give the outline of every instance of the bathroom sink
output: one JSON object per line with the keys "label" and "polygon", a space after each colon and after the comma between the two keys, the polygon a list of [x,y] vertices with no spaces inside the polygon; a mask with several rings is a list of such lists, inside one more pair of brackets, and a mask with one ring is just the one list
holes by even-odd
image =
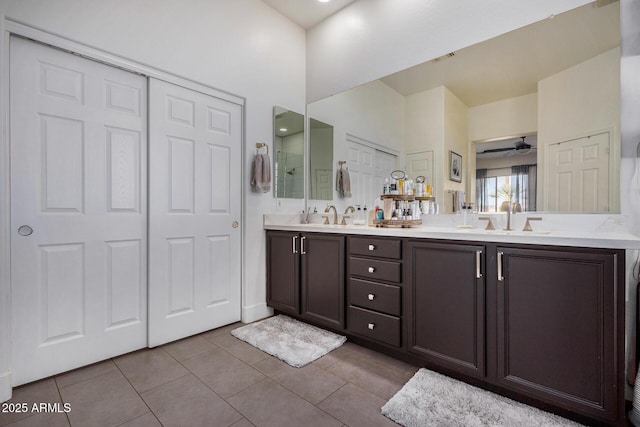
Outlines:
{"label": "bathroom sink", "polygon": [[468,229],[462,228],[457,231],[479,234],[496,235],[508,235],[525,236],[546,235],[550,234],[550,231],[534,231],[508,230],[496,230],[474,229]]}

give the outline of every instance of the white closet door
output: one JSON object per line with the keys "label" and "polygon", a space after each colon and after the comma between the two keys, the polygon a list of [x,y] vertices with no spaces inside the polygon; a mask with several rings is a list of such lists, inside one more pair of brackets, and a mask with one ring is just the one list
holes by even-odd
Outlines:
{"label": "white closet door", "polygon": [[150,168],[149,281],[149,345],[154,346],[240,320],[241,306],[240,247],[241,167],[241,106],[214,97],[156,80],[150,79]]}
{"label": "white closet door", "polygon": [[548,163],[548,173],[549,181],[547,186],[548,210],[566,212],[606,212],[610,211],[609,200],[609,167],[610,135],[608,131],[586,137],[549,145]]}
{"label": "white closet door", "polygon": [[376,150],[362,144],[347,139],[347,163],[344,167],[348,167],[351,183],[352,200],[349,203],[354,205],[359,204],[363,208],[365,204],[370,210],[375,199],[381,194],[381,190],[374,189],[375,173],[375,156]]}
{"label": "white closet door", "polygon": [[146,343],[146,78],[19,38],[11,37],[10,52],[11,236],[12,315],[12,385],[18,385],[143,347]]}

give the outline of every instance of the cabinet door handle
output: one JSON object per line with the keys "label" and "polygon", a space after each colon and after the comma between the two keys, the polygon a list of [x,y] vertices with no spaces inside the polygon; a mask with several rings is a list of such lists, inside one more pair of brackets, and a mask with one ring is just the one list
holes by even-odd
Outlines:
{"label": "cabinet door handle", "polygon": [[476,278],[482,278],[481,267],[481,257],[482,251],[476,251]]}
{"label": "cabinet door handle", "polygon": [[373,294],[368,294],[368,299],[369,301],[373,301],[375,299],[375,295]]}
{"label": "cabinet door handle", "polygon": [[376,249],[375,245],[371,244],[368,245],[368,250],[370,251],[374,251]]}
{"label": "cabinet door handle", "polygon": [[368,271],[369,273],[373,273],[375,272],[375,268],[373,267],[368,267]]}
{"label": "cabinet door handle", "polygon": [[504,281],[503,270],[503,252],[498,252],[497,255],[497,280],[500,281]]}
{"label": "cabinet door handle", "polygon": [[304,243],[306,239],[306,237],[304,236],[301,237],[301,242],[300,244],[301,248],[300,252],[302,255],[306,254],[305,250]]}
{"label": "cabinet door handle", "polygon": [[368,329],[371,330],[373,330],[375,328],[375,324],[373,323],[369,323],[368,325]]}
{"label": "cabinet door handle", "polygon": [[297,242],[298,236],[293,236],[292,241],[292,253],[295,254],[297,253]]}

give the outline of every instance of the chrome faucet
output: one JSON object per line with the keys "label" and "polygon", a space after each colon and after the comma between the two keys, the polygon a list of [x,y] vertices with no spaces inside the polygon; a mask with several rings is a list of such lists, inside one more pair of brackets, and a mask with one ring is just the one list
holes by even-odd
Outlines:
{"label": "chrome faucet", "polygon": [[334,215],[333,223],[334,225],[338,225],[338,220],[337,211],[334,205],[329,205],[325,208],[324,212],[327,213],[329,213],[331,209],[333,209]]}
{"label": "chrome faucet", "polygon": [[486,230],[495,230],[495,228],[492,222],[492,221],[491,217],[485,216],[483,217],[478,217],[478,220],[486,220],[488,221],[486,226],[485,229]]}
{"label": "chrome faucet", "polygon": [[543,219],[540,217],[527,217],[525,225],[522,231],[533,231],[531,226],[530,221],[540,221]]}

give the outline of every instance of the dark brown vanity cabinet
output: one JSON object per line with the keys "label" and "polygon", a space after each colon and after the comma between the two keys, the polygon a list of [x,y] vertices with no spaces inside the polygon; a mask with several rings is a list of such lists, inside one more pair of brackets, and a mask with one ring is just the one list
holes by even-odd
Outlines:
{"label": "dark brown vanity cabinet", "polygon": [[406,266],[409,275],[410,291],[405,294],[408,322],[408,351],[431,363],[482,379],[485,375],[485,294],[484,259],[485,247],[480,245],[445,243],[434,243],[428,240],[409,240],[407,246]]}
{"label": "dark brown vanity cabinet", "polygon": [[311,322],[337,329],[345,329],[345,237],[341,235],[318,233],[305,233],[274,231],[267,231],[267,304],[278,311],[307,319]]}
{"label": "dark brown vanity cabinet", "polygon": [[497,306],[497,382],[502,386],[576,412],[610,422],[623,419],[624,327],[624,279],[620,269],[624,259],[622,251],[552,248],[548,250],[497,246],[497,270],[496,280]]}
{"label": "dark brown vanity cabinet", "polygon": [[397,238],[382,238],[366,236],[349,236],[348,241],[348,281],[348,331],[386,345],[397,347],[402,346],[402,307],[401,303],[402,289],[402,241]]}

